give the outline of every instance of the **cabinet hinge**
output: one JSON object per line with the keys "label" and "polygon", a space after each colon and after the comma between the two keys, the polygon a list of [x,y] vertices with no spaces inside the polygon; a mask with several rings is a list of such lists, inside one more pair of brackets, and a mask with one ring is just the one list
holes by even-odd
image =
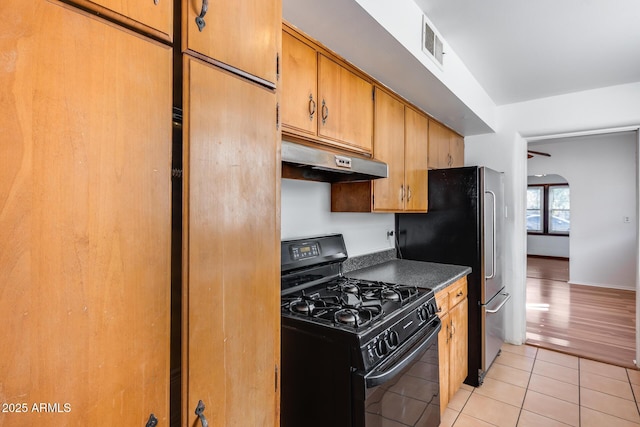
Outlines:
{"label": "cabinet hinge", "polygon": [[276,58],[276,80],[279,81],[280,77],[280,55],[281,54],[277,53]]}
{"label": "cabinet hinge", "polygon": [[372,88],[372,100],[375,101],[375,88],[376,87]]}
{"label": "cabinet hinge", "polygon": [[279,130],[280,126],[279,106],[279,103],[277,103],[276,106],[276,130]]}
{"label": "cabinet hinge", "polygon": [[172,178],[181,179],[183,175],[183,170],[178,168],[174,168],[171,170],[171,174]]}

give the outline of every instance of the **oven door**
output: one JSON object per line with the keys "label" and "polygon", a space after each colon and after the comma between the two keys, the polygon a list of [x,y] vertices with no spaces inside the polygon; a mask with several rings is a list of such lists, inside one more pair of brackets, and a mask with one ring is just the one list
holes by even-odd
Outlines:
{"label": "oven door", "polygon": [[422,330],[396,350],[390,357],[368,372],[356,371],[353,375],[353,426],[358,427],[382,427],[396,422],[406,426],[439,427],[440,421],[439,371],[437,340],[441,325],[440,319],[436,317]]}

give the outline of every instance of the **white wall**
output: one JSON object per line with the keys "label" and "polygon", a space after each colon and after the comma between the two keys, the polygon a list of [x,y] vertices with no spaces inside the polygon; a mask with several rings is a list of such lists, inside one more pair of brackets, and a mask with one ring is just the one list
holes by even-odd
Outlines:
{"label": "white wall", "polygon": [[395,248],[394,237],[387,238],[387,231],[395,230],[394,214],[360,213],[331,213],[331,188],[329,183],[284,179],[282,183],[281,234],[282,239],[313,236],[322,234],[343,233],[349,257]]}
{"label": "white wall", "polygon": [[498,124],[496,133],[465,138],[465,164],[483,164],[505,172],[505,196],[510,215],[506,222],[505,279],[513,301],[507,314],[507,341],[516,344],[522,344],[526,338],[526,315],[525,311],[526,295],[526,229],[524,220],[526,208],[525,192],[527,172],[526,143],[524,136],[529,137],[570,133],[590,130],[640,126],[640,82],[631,84],[570,94],[503,106],[498,109]]}
{"label": "white wall", "polygon": [[[636,139],[635,132],[614,133],[550,140],[537,143],[532,149],[550,153],[551,157],[535,157],[527,161],[529,174],[558,173],[568,180],[571,190],[571,230],[569,239],[570,249],[570,282],[573,283],[634,290],[635,286],[635,252],[637,226],[636,209],[637,192],[635,179],[636,173]],[[628,224],[623,221],[624,217],[629,219]]]}

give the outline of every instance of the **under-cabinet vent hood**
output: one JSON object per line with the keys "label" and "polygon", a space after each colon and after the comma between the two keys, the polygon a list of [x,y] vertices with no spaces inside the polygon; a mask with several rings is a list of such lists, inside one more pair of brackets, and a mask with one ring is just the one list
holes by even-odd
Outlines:
{"label": "under-cabinet vent hood", "polygon": [[353,155],[340,154],[327,150],[282,140],[283,178],[303,179],[316,181],[331,182],[364,181],[388,177],[388,164],[376,160]]}

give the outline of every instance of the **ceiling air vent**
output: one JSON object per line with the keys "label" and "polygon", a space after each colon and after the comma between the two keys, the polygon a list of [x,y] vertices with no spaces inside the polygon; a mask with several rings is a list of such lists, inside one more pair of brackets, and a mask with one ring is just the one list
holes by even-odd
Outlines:
{"label": "ceiling air vent", "polygon": [[423,14],[422,27],[422,50],[428,56],[437,64],[441,67],[443,66],[443,43],[441,38],[435,31],[433,26]]}

